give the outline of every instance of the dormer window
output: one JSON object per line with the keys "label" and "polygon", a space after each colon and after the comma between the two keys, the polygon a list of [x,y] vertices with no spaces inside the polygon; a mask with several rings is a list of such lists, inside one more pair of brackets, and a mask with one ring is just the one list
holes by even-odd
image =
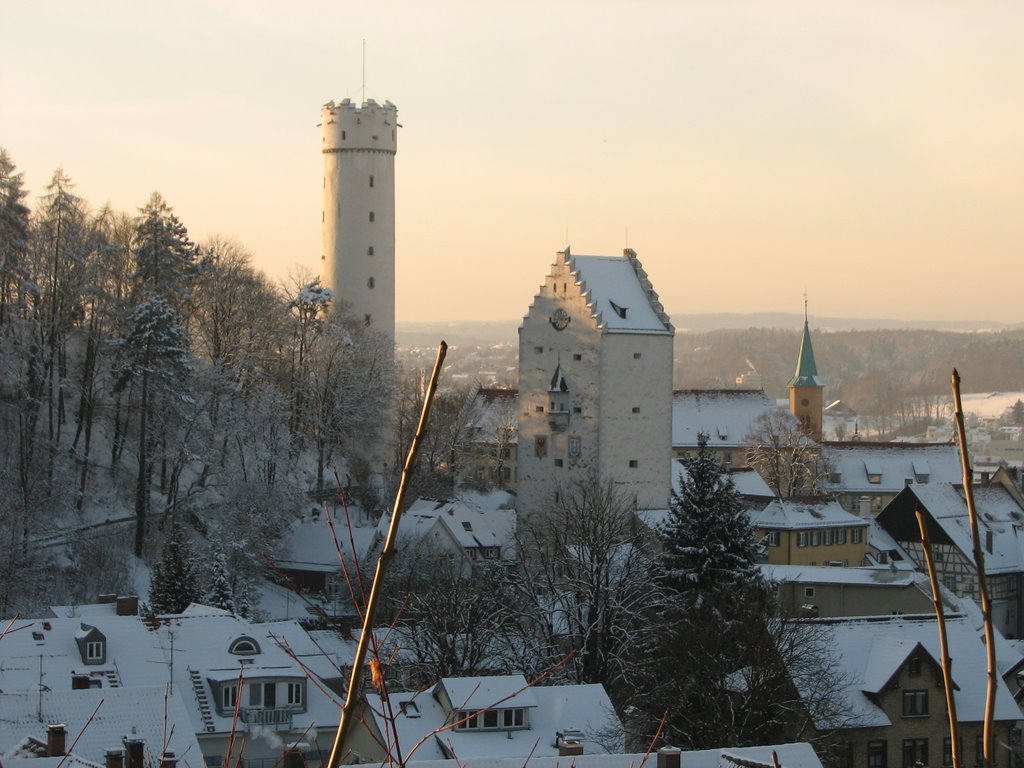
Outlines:
{"label": "dormer window", "polygon": [[95,640],[86,642],[86,663],[101,663],[104,658],[104,642],[100,640]]}
{"label": "dormer window", "polygon": [[104,664],[106,660],[106,638],[96,627],[82,623],[75,639],[78,646],[83,664],[93,665]]}
{"label": "dormer window", "polygon": [[247,636],[243,636],[234,640],[229,647],[228,652],[234,655],[255,655],[261,652],[259,646],[255,640]]}
{"label": "dormer window", "polygon": [[619,317],[626,320],[628,308],[617,305],[615,302],[608,300],[612,308]]}

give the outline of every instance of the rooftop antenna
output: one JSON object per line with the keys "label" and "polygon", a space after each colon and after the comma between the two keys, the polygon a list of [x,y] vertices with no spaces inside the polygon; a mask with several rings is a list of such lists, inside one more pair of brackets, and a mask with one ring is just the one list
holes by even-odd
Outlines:
{"label": "rooftop antenna", "polygon": [[365,103],[366,100],[365,91],[366,57],[366,41],[364,37],[362,41],[362,103]]}
{"label": "rooftop antenna", "polygon": [[808,321],[808,297],[807,292],[805,287],[804,295],[805,315],[805,325]]}

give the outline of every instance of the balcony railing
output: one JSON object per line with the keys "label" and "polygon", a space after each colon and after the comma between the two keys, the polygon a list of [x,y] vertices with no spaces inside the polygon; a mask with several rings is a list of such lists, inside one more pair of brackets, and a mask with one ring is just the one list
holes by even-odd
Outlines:
{"label": "balcony railing", "polygon": [[278,708],[271,709],[255,708],[241,708],[239,712],[239,718],[248,725],[273,726],[285,729],[291,729],[293,710]]}

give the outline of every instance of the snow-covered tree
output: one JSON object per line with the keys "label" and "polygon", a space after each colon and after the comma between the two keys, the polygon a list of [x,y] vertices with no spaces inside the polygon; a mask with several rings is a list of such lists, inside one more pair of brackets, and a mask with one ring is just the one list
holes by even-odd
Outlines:
{"label": "snow-covered tree", "polygon": [[23,187],[23,175],[19,173],[6,150],[0,147],[0,326],[7,322],[12,314],[17,314],[22,310],[23,284],[27,276],[25,262],[28,254],[30,211],[23,201],[28,194]]}
{"label": "snow-covered tree", "polygon": [[197,249],[189,238],[187,230],[161,195],[154,191],[147,204],[140,212],[142,216],[135,233],[133,244],[135,286],[140,295],[155,295],[160,296],[184,315],[184,305],[190,297],[189,286],[196,273],[197,263]]}
{"label": "snow-covered tree", "polygon": [[209,583],[206,590],[204,602],[208,605],[235,613],[236,609],[226,555],[223,551],[215,551],[213,557],[209,575]]}
{"label": "snow-covered tree", "polygon": [[165,542],[160,560],[153,566],[148,601],[150,610],[157,615],[181,613],[190,603],[201,601],[202,595],[199,584],[199,568],[190,538],[181,526],[173,524]]}
{"label": "snow-covered tree", "polygon": [[781,498],[816,495],[821,493],[822,485],[828,473],[828,461],[820,446],[807,435],[794,415],[782,407],[763,413],[755,422],[746,439],[749,446],[747,453],[747,463],[758,472],[773,491]]}

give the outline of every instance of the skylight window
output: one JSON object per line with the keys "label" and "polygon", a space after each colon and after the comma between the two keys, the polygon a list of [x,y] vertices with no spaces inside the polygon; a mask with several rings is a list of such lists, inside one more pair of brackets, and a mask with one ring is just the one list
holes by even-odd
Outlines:
{"label": "skylight window", "polygon": [[462,526],[465,531],[472,531],[472,527],[471,522],[467,521],[463,521]]}

